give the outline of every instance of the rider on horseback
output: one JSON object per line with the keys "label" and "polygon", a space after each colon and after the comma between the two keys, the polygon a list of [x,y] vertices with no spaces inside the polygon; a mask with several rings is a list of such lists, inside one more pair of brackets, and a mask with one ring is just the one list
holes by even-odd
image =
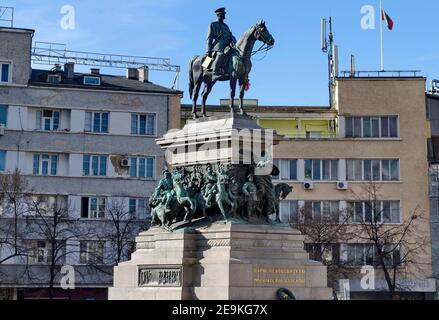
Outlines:
{"label": "rider on horseback", "polygon": [[224,22],[226,13],[224,8],[220,8],[215,11],[218,17],[218,21],[212,22],[209,27],[207,38],[207,55],[213,59],[213,63],[211,67],[214,73],[214,76],[220,76],[224,75],[229,70],[225,67],[230,50],[236,43],[236,39],[231,32],[228,26]]}

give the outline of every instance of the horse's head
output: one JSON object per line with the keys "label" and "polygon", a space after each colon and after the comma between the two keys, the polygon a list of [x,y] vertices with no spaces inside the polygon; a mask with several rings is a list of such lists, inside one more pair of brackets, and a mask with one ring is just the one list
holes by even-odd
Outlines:
{"label": "horse's head", "polygon": [[254,34],[256,39],[262,42],[268,46],[274,46],[275,42],[274,38],[273,37],[270,33],[266,26],[265,21],[261,20],[255,27],[255,31]]}

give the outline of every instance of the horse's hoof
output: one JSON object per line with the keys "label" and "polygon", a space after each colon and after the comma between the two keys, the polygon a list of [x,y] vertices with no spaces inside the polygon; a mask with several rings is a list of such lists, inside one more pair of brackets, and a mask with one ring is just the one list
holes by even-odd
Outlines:
{"label": "horse's hoof", "polygon": [[199,118],[197,114],[193,114],[193,120],[195,120]]}
{"label": "horse's hoof", "polygon": [[246,115],[246,112],[242,109],[240,109],[240,114],[242,115]]}
{"label": "horse's hoof", "polygon": [[203,113],[202,117],[205,118],[207,118],[208,117],[206,113]]}

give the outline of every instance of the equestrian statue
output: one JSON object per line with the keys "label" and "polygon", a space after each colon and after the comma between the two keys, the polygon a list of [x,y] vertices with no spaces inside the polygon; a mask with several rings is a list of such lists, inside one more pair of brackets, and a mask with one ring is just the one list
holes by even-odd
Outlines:
{"label": "equestrian statue", "polygon": [[[234,113],[234,101],[237,83],[239,83],[240,95],[239,94],[240,101],[239,105],[240,113],[244,115],[244,109],[243,105],[245,92],[249,87],[249,77],[252,67],[251,58],[256,53],[270,50],[274,46],[275,40],[268,30],[264,21],[262,20],[247,31],[238,42],[236,40],[229,28],[224,22],[226,14],[225,8],[221,8],[215,11],[218,20],[210,24],[207,37],[207,50],[206,54],[200,56],[196,56],[190,61],[189,70],[189,90],[190,96],[193,102],[192,113],[194,119],[198,118],[197,111],[197,102],[202,85],[204,84],[204,88],[202,94],[202,116],[207,118],[206,109],[206,101],[213,87],[217,81],[230,81],[230,111]],[[263,43],[261,47],[255,51],[253,50],[257,40]]]}

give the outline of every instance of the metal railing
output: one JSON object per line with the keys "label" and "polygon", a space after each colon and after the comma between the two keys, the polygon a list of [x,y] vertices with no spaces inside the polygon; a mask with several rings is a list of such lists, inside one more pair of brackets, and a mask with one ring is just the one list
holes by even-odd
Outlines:
{"label": "metal railing", "polygon": [[341,78],[353,78],[358,77],[362,78],[375,77],[395,77],[393,78],[402,77],[420,77],[421,75],[420,76],[421,71],[419,70],[390,70],[378,71],[374,71],[370,70],[372,71],[341,71]]}
{"label": "metal railing", "polygon": [[176,65],[172,65],[169,58],[144,57],[138,56],[133,56],[87,52],[67,50],[66,45],[58,43],[36,42],[35,43],[32,49],[32,63],[50,65],[57,64],[61,64],[69,62],[73,62],[77,64],[94,66],[118,68],[124,68],[148,66],[150,70],[163,71],[180,72],[180,66]]}
{"label": "metal railing", "polygon": [[11,7],[0,6],[0,26],[4,26],[13,28],[14,16],[14,9],[15,8]]}

